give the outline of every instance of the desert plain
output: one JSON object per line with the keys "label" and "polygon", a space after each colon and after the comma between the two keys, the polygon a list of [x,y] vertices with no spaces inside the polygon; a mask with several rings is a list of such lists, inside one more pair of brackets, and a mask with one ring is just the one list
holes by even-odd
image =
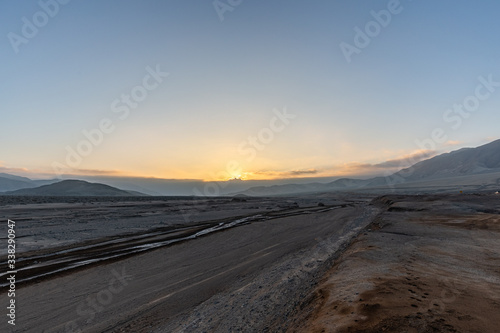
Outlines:
{"label": "desert plain", "polygon": [[[16,221],[16,327],[3,320],[0,327],[1,332],[497,332],[500,322],[500,196],[489,192],[480,193],[419,195],[332,193],[291,197],[233,197],[201,198],[134,197],[126,198],[0,197],[0,219]],[[7,253],[4,245],[0,251],[2,283],[1,304],[7,304]]]}

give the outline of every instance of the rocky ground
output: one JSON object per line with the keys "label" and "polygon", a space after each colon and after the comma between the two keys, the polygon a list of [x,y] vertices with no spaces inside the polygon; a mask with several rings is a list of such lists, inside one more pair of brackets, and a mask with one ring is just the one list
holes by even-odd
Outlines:
{"label": "rocky ground", "polygon": [[304,310],[289,327],[287,332],[498,332],[500,325],[500,197],[496,195],[450,195],[446,196],[388,196],[376,200],[374,204],[386,208],[385,212],[377,218],[368,231],[360,235],[325,276],[314,292],[314,296],[306,302]]}
{"label": "rocky ground", "polygon": [[[202,222],[247,215],[263,212],[271,212],[301,206],[317,206],[320,202],[329,205],[339,202],[334,198],[277,198],[273,199],[259,198],[202,198],[178,197],[76,197],[22,197],[0,196],[0,220],[5,221],[9,219],[16,221],[17,253],[42,250],[51,250],[57,247],[73,246],[78,243],[93,241],[100,238],[144,232],[157,228],[164,228],[191,225]],[[8,248],[3,245],[0,249],[0,256],[5,255]],[[0,234],[0,241],[6,241],[7,233]]]}
{"label": "rocky ground", "polygon": [[[255,214],[264,217],[230,228],[178,243],[85,266],[21,284],[16,292],[18,306],[16,332],[210,332],[497,332],[500,322],[500,195],[395,195],[372,198],[368,196],[324,194],[298,198],[219,198],[191,201],[184,198],[169,200],[112,201],[89,199],[82,202],[10,203],[3,206],[0,218],[17,220],[18,244],[26,248],[18,255],[29,265],[42,265],[28,260],[33,256],[60,251],[58,257],[41,259],[52,268],[50,260],[78,260],[75,252],[67,257],[67,251],[77,249],[85,262],[95,256],[106,255],[112,250],[125,250],[170,237],[169,228],[182,233]],[[0,303],[5,305],[8,297],[2,291]],[[1,322],[0,331],[12,331]]]}
{"label": "rocky ground", "polygon": [[[6,206],[2,213],[16,221],[17,244],[22,245],[29,240],[28,234],[32,232],[34,237],[49,237],[67,242],[64,246],[44,240],[45,247],[22,251],[16,259],[18,285],[16,291],[16,328],[8,326],[6,322],[0,322],[0,332],[121,332],[185,331],[198,332],[204,330],[223,332],[247,329],[272,332],[284,328],[296,313],[295,306],[310,293],[311,287],[331,264],[331,259],[371,222],[377,210],[365,201],[323,197],[320,202],[315,198],[236,199],[224,198],[207,199],[190,206],[185,202],[100,202],[89,205],[74,203],[50,203]],[[243,218],[257,214],[262,217],[219,231],[150,249],[150,243],[198,232]],[[183,211],[191,216],[190,222],[169,231],[168,224],[182,216]],[[91,238],[85,241],[78,238],[81,224],[85,225]],[[7,292],[2,288],[0,304],[8,304]],[[121,255],[97,262],[93,260],[115,254]],[[123,233],[133,228],[140,228],[131,234]],[[4,276],[7,270],[4,263],[0,275]],[[167,227],[152,227],[162,221]],[[29,274],[36,274],[37,278],[27,280]],[[139,253],[133,251],[138,248],[147,250]]]}

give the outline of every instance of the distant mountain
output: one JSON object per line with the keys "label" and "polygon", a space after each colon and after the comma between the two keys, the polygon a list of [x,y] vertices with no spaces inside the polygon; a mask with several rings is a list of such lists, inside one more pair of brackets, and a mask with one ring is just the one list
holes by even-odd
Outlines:
{"label": "distant mountain", "polygon": [[25,177],[17,176],[5,173],[0,173],[0,192],[19,190],[19,189],[34,188],[39,186],[46,185],[54,183],[61,181],[57,179],[47,180],[33,180],[29,178]]}
{"label": "distant mountain", "polygon": [[410,167],[401,170],[387,177],[377,177],[364,180],[360,179],[342,178],[329,183],[290,184],[282,185],[252,187],[243,191],[237,193],[255,196],[282,195],[287,195],[301,193],[307,193],[350,190],[386,187],[390,185],[397,184],[421,182],[426,182],[439,179],[451,179],[455,177],[460,177],[500,172],[500,140],[496,140],[488,144],[474,148],[465,148],[436,156],[432,158],[417,163]]}
{"label": "distant mountain", "polygon": [[282,185],[262,186],[252,187],[249,189],[238,193],[241,194],[253,196],[283,195],[293,194],[296,193],[313,192],[322,190],[326,190],[325,184],[317,183],[311,183],[309,184],[288,184]]}
{"label": "distant mountain", "polygon": [[36,185],[35,187],[41,186],[44,185],[48,185],[56,183],[61,181],[61,179],[51,179],[49,180],[32,180],[31,183]]}
{"label": "distant mountain", "polygon": [[62,181],[48,185],[44,185],[39,187],[6,192],[6,195],[38,196],[139,196],[144,194],[137,192],[130,192],[106,185],[97,183],[91,183],[79,180],[64,180]]}
{"label": "distant mountain", "polygon": [[500,171],[500,140],[496,140],[488,144],[474,148],[465,148],[436,156],[427,160],[422,161],[408,168],[406,168],[394,174],[394,178],[402,177],[407,181],[415,181],[437,179],[485,173],[495,172]]}
{"label": "distant mountain", "polygon": [[26,182],[28,183],[32,181],[32,180],[26,177],[17,176],[5,173],[0,173],[0,177],[9,179],[19,181]]}
{"label": "distant mountain", "polygon": [[26,181],[9,178],[0,176],[0,191],[10,191],[14,190],[28,188],[37,186],[31,183],[31,180]]}

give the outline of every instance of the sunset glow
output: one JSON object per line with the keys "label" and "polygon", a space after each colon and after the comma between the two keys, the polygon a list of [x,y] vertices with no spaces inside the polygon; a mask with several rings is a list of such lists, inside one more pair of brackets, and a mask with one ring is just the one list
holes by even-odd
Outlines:
{"label": "sunset glow", "polygon": [[[395,162],[423,151],[430,152],[416,160],[466,146],[477,146],[497,137],[500,99],[497,45],[487,41],[496,40],[498,3],[488,3],[485,8],[464,2],[460,7],[449,1],[436,3],[401,2],[393,10],[390,23],[369,40],[365,48],[358,45],[365,37],[355,35],[369,24],[379,24],[370,12],[387,10],[387,1],[359,2],[306,1],[246,2],[221,18],[210,2],[199,4],[187,2],[137,1],[123,7],[119,2],[75,1],[60,7],[57,15],[24,44],[12,36],[24,34],[22,17],[32,18],[41,9],[35,0],[5,4],[0,16],[11,37],[4,39],[4,60],[1,66],[5,79],[0,92],[3,104],[1,171],[37,178],[78,175],[212,181],[281,179],[381,175],[405,166]],[[454,30],[454,34],[440,35],[443,28]]]}

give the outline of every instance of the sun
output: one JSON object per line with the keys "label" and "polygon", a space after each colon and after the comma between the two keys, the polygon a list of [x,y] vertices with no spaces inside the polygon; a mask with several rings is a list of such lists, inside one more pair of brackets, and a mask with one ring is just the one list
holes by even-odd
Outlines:
{"label": "sun", "polygon": [[227,181],[243,181],[248,179],[249,173],[243,172],[239,173],[235,173],[231,174]]}
{"label": "sun", "polygon": [[242,175],[240,174],[233,174],[233,176],[232,174],[228,180],[230,181],[235,180],[243,180],[242,177]]}

